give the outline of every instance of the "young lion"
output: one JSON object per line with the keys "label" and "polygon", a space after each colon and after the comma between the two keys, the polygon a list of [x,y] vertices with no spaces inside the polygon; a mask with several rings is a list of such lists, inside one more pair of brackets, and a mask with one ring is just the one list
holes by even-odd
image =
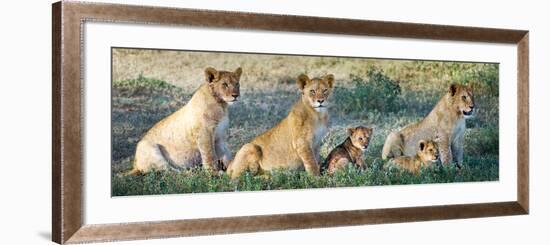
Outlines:
{"label": "young lion", "polygon": [[361,126],[353,128],[349,128],[348,131],[349,136],[343,143],[339,145],[331,151],[326,160],[324,165],[327,170],[328,174],[333,174],[337,170],[343,168],[349,164],[353,164],[360,169],[364,168],[364,161],[362,157],[363,152],[367,150],[373,130],[370,128]]}
{"label": "young lion", "polygon": [[334,80],[334,76],[330,74],[320,78],[311,79],[306,75],[300,75],[297,79],[297,84],[302,94],[300,100],[296,102],[286,118],[277,125],[257,137],[249,143],[244,145],[236,154],[234,161],[228,166],[228,173],[233,180],[248,170],[254,174],[261,173],[276,169],[304,170],[313,175],[319,175],[320,171],[318,161],[320,144],[328,128],[328,122],[327,101],[332,91]]}
{"label": "young lion", "polygon": [[186,105],[153,126],[137,144],[133,169],[127,174],[134,174],[147,172],[153,169],[165,170],[166,169],[178,170],[198,166],[202,163],[204,169],[216,171],[219,160],[224,164],[228,164],[232,157],[225,143],[226,133],[229,123],[227,107],[237,101],[240,94],[239,80],[242,72],[241,68],[237,68],[234,72],[218,71],[213,68],[207,68],[205,72],[206,84],[201,85]]}
{"label": "young lion", "polygon": [[415,174],[419,173],[422,166],[429,167],[433,165],[433,163],[437,161],[439,156],[437,143],[431,140],[422,140],[418,142],[418,150],[416,156],[403,156],[397,157],[391,161],[401,167]]}
{"label": "young lion", "polygon": [[401,156],[411,156],[415,154],[416,150],[417,142],[422,139],[433,140],[438,135],[440,139],[439,144],[439,152],[441,155],[441,161],[447,164],[455,160],[460,168],[463,163],[464,135],[466,126],[465,119],[473,116],[475,105],[473,91],[471,84],[467,86],[456,84],[452,84],[449,88],[447,93],[443,96],[434,108],[423,120],[418,123],[410,125],[399,131],[390,133],[387,138],[382,151],[382,159],[391,158]]}

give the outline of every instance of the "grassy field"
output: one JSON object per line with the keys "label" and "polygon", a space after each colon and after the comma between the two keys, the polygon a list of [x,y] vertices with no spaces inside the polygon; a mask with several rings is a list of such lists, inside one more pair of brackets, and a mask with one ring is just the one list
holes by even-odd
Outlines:
{"label": "grassy field", "polygon": [[[461,182],[498,180],[499,133],[498,128],[498,65],[493,64],[321,57],[286,56],[127,49],[113,49],[112,112],[112,196],[229,191],[244,191],[384,185]],[[351,168],[331,176],[312,177],[302,172],[273,172],[269,178],[246,174],[232,182],[227,175],[212,176],[200,169],[193,169],[182,173],[166,172],[154,172],[141,176],[119,176],[119,174],[130,169],[137,142],[150,127],[185,104],[204,80],[202,71],[209,66],[222,70],[233,70],[239,66],[243,68],[241,80],[241,101],[230,108],[230,124],[228,144],[233,154],[244,144],[274,125],[287,115],[291,105],[300,97],[294,79],[302,73],[317,77],[331,72],[336,78],[335,89],[331,99],[334,103],[330,109],[330,129],[322,144],[321,159],[325,159],[331,149],[346,139],[346,128],[361,125],[374,127],[374,135],[367,151],[364,155],[368,168],[362,172]],[[451,166],[440,166],[422,170],[420,175],[416,176],[395,168],[384,169],[380,154],[385,138],[389,132],[421,119],[430,111],[452,82],[464,83],[476,80],[474,93],[479,111],[474,118],[467,121],[464,168],[458,170]]]}

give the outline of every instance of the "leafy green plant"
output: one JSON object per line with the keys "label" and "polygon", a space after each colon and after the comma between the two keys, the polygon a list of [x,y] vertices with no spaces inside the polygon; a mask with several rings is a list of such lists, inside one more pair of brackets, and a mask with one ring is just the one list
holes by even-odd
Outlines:
{"label": "leafy green plant", "polygon": [[394,112],[399,110],[399,104],[401,89],[399,82],[393,80],[386,76],[380,71],[371,69],[366,74],[366,79],[359,75],[351,75],[350,77],[351,83],[355,85],[351,88],[336,87],[334,91],[334,99],[339,112],[343,114],[348,114],[356,115],[369,111]]}

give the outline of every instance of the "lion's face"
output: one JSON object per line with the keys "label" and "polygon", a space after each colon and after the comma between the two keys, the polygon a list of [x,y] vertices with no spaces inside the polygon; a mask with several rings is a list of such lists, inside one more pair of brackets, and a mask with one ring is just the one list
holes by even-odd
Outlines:
{"label": "lion's face", "polygon": [[432,162],[438,161],[439,155],[438,147],[437,143],[431,140],[420,140],[418,144],[419,148],[418,150],[418,154],[423,162],[427,163]]}
{"label": "lion's face", "polygon": [[240,86],[239,82],[242,70],[239,66],[234,72],[222,71],[218,71],[215,69],[210,67],[205,70],[206,81],[210,86],[214,95],[225,102],[230,105],[237,101],[240,94]]}
{"label": "lion's face", "polygon": [[300,89],[302,93],[302,100],[307,104],[312,107],[315,111],[320,112],[326,111],[329,104],[328,99],[332,92],[334,80],[334,76],[331,74],[326,75],[321,78],[316,78],[310,79],[307,75],[303,74],[297,78],[297,84]]}
{"label": "lion's face", "polygon": [[352,143],[356,148],[361,149],[361,151],[366,151],[370,141],[372,134],[373,130],[374,129],[361,126],[357,127],[348,129],[348,133]]}
{"label": "lion's face", "polygon": [[461,113],[465,118],[469,118],[473,116],[475,111],[475,105],[472,85],[470,84],[466,86],[457,84],[452,84],[449,88],[448,92],[451,98],[454,107],[457,109],[458,113]]}

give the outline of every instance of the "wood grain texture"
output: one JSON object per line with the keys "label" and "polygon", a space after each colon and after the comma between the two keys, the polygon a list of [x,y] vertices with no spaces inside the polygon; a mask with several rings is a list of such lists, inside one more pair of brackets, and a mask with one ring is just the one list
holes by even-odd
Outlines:
{"label": "wood grain texture", "polygon": [[523,214],[523,209],[517,202],[509,202],[505,203],[476,204],[422,207],[383,209],[309,213],[273,215],[226,218],[182,220],[155,222],[97,225],[91,225],[85,226],[72,236],[68,243],[96,242],[174,237],[219,234],[224,234],[292,229],[302,229],[327,227],[406,222],[451,219]]}
{"label": "wood grain texture", "polygon": [[61,213],[62,203],[61,188],[62,190],[61,167],[61,123],[61,54],[61,3],[55,3],[52,7],[52,240],[56,242],[60,242],[64,239],[61,238],[62,230],[61,226],[63,217]]}
{"label": "wood grain texture", "polygon": [[517,150],[518,186],[518,203],[529,213],[529,44],[529,36],[527,33],[519,42],[517,47],[518,61],[518,112]]}
{"label": "wood grain texture", "polygon": [[64,3],[70,6],[71,11],[77,12],[84,18],[92,19],[96,21],[117,21],[137,23],[162,24],[210,27],[223,28],[277,31],[298,32],[305,32],[335,34],[356,35],[443,40],[509,43],[516,43],[525,35],[527,31],[490,28],[422,24],[397,22],[363,20],[287,15],[282,15],[219,11],[138,6],[107,4],[81,3]]}
{"label": "wood grain texture", "polygon": [[[80,243],[84,242],[141,239],[275,230],[386,223],[526,214],[529,208],[528,138],[529,131],[528,78],[528,31],[485,28],[435,25],[328,18],[215,11],[72,2],[53,3],[52,10],[52,125],[52,240],[59,243]],[[518,201],[509,202],[385,209],[255,216],[245,217],[202,219],[120,224],[84,225],[82,221],[82,164],[81,112],[82,101],[81,88],[81,29],[83,24],[90,21],[122,22],[241,29],[374,36],[502,43],[518,44]]]}

